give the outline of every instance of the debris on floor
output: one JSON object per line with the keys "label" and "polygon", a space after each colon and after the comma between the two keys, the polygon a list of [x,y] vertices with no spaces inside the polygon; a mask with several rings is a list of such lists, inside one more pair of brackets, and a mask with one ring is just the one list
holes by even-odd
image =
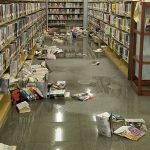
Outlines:
{"label": "debris on floor", "polygon": [[1,143],[0,144],[0,150],[16,150],[16,146],[11,146]]}
{"label": "debris on floor", "polygon": [[114,134],[124,137],[128,138],[128,139],[136,141],[142,137],[145,133],[147,130],[147,128],[144,120],[142,119],[126,119],[122,116],[116,113],[112,113],[104,112],[105,113],[98,114],[96,115],[96,119],[97,123],[98,133],[107,137],[111,137]]}
{"label": "debris on floor", "polygon": [[31,110],[30,106],[28,105],[30,104],[25,101],[22,102],[17,104],[16,106],[19,112],[20,113],[24,113],[32,111]]}
{"label": "debris on floor", "polygon": [[116,122],[116,123],[120,122],[125,121],[125,118],[119,114],[115,113],[111,113],[111,118],[112,122]]}
{"label": "debris on floor", "polygon": [[99,53],[103,53],[103,51],[100,47],[99,49],[93,50],[94,52]]}
{"label": "debris on floor", "polygon": [[101,62],[97,61],[92,63],[93,65],[97,65],[97,66],[101,64],[99,63]]}
{"label": "debris on floor", "polygon": [[111,115],[107,112],[103,112],[105,113],[98,114],[96,115],[96,119],[98,131],[98,133],[107,137],[111,137],[112,136],[111,132],[111,128],[110,117]]}
{"label": "debris on floor", "polygon": [[93,99],[93,95],[90,90],[87,90],[86,92],[74,94],[71,95],[72,98],[82,101],[85,101]]}
{"label": "debris on floor", "polygon": [[138,140],[143,136],[145,135],[145,132],[138,129],[133,126],[123,126],[114,131],[114,134],[116,134],[120,136],[125,137],[131,140],[137,141]]}
{"label": "debris on floor", "polygon": [[144,120],[142,119],[125,119],[125,125],[128,126],[133,126],[139,129],[139,130],[146,131],[147,131],[147,128]]}
{"label": "debris on floor", "polygon": [[55,83],[51,83],[47,84],[49,85],[48,88],[49,86],[48,92],[48,96],[49,94],[50,98],[61,97],[65,97],[66,93],[66,89],[65,91],[66,85],[66,81],[58,81]]}
{"label": "debris on floor", "polygon": [[43,48],[40,53],[37,54],[37,59],[45,59],[43,60],[48,59],[50,59],[55,60],[58,53],[59,54],[64,52],[64,51],[56,46],[50,46],[44,45]]}

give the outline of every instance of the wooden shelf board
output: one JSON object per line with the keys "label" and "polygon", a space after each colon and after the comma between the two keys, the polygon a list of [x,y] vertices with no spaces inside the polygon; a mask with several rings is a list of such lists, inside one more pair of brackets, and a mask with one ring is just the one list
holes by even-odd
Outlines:
{"label": "wooden shelf board", "polygon": [[6,120],[8,112],[9,111],[11,106],[11,102],[10,99],[8,100],[2,100],[0,103],[0,127],[2,127],[2,126]]}
{"label": "wooden shelf board", "polygon": [[125,76],[128,77],[128,65],[126,64],[127,63],[122,60],[119,60],[115,53],[114,53],[108,49],[106,49],[105,52],[106,56],[114,63]]}
{"label": "wooden shelf board", "polygon": [[0,100],[1,102],[4,96],[4,94],[2,93],[0,93]]}

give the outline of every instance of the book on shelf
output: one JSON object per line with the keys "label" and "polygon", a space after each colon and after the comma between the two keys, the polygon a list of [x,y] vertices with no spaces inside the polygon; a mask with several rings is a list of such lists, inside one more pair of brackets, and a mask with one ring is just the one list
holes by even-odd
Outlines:
{"label": "book on shelf", "polygon": [[8,94],[9,90],[9,78],[8,78],[2,77],[4,78],[0,78],[0,92],[7,94]]}
{"label": "book on shelf", "polygon": [[18,72],[18,64],[17,60],[12,60],[10,64],[10,75],[11,77],[15,77]]}

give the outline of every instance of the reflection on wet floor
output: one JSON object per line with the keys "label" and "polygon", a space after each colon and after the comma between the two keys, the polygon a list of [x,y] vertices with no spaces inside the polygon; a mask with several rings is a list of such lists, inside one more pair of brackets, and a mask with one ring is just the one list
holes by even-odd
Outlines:
{"label": "reflection on wet floor", "polygon": [[[55,44],[55,45],[64,50],[63,58],[54,60],[47,60],[48,66],[52,71],[49,75],[49,81],[65,80],[67,84],[66,90],[71,92],[72,94],[85,91],[86,89],[90,89],[94,96],[93,100],[83,102],[75,100],[71,98],[66,99],[64,98],[49,99],[30,103],[32,110],[30,113],[22,114],[18,114],[14,105],[11,109],[6,123],[0,131],[0,142],[10,145],[17,145],[17,150],[141,150],[144,146],[144,150],[149,150],[150,129],[147,131],[146,135],[140,140],[135,143],[124,138],[115,135],[111,138],[107,138],[103,136],[98,135],[96,123],[95,114],[105,112],[116,112],[129,118],[143,118],[146,122],[147,127],[150,128],[150,123],[149,119],[150,111],[149,107],[150,103],[149,97],[138,97],[135,93],[127,80],[113,64],[103,54],[95,53],[91,50],[99,48],[98,45],[94,44],[91,39],[86,38],[78,39],[72,43],[71,43]],[[91,64],[96,60],[100,61],[100,66],[95,66]],[[54,45],[49,39],[45,42],[50,46]],[[82,54],[82,57],[79,57],[78,53]],[[83,54],[87,54],[84,57]]]}
{"label": "reflection on wet floor", "polygon": [[56,43],[51,40],[52,39],[47,39],[45,42],[46,45],[50,45],[53,46],[58,45],[56,46],[64,51],[64,53],[57,54],[57,58],[99,58],[104,56],[103,54],[97,53],[94,54],[92,51],[98,48],[99,48],[97,44],[93,43],[92,39],[89,38],[89,37],[85,37],[83,38],[71,39],[71,41],[69,40],[70,41],[64,40],[64,42],[62,43]]}

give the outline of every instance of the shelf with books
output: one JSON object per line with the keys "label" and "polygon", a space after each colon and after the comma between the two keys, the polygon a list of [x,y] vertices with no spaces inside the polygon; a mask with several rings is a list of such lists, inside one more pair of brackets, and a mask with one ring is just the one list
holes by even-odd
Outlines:
{"label": "shelf with books", "polygon": [[0,26],[5,26],[3,25],[9,24],[16,21],[29,15],[35,14],[36,13],[40,11],[45,9],[44,7],[43,9],[39,9],[39,10],[33,12],[26,15],[21,16],[17,18],[9,20],[5,22],[0,23]]}
{"label": "shelf with books", "polygon": [[[34,15],[33,18],[31,14],[31,16],[26,18],[28,20],[30,20],[30,22],[26,22],[23,26],[23,27],[19,29],[19,28],[16,28],[17,31],[13,34],[12,35],[10,31],[10,37],[8,34],[7,36],[2,34],[0,35],[1,43],[0,50],[1,50],[7,47],[8,46],[10,46],[8,45],[14,41],[19,37],[27,30],[31,27],[39,20],[45,15],[45,10],[44,13],[39,16],[39,17],[34,19],[33,21],[33,19]],[[14,24],[18,27],[19,22],[20,23],[19,21],[17,25],[16,24]],[[15,27],[16,26],[12,27],[15,28]],[[11,39],[8,38],[11,37]],[[1,27],[0,30],[1,32]]]}
{"label": "shelf with books", "polygon": [[[96,27],[93,27],[93,32],[95,32],[95,35],[99,37],[101,40],[103,42],[117,55],[119,60],[120,58],[125,62],[123,63],[128,64],[129,60],[128,58],[129,56],[130,38],[130,34],[131,14],[131,1],[126,2],[122,1],[105,1],[100,0],[96,1],[90,1],[88,4],[88,9],[89,7],[88,14],[88,18],[90,27],[92,25]],[[127,67],[128,65],[124,66]]]}
{"label": "shelf with books", "polygon": [[[42,31],[44,25],[46,21],[45,22],[46,10],[46,5],[45,1],[27,1],[23,0],[19,1],[14,1],[14,0],[9,3],[4,3],[0,2],[0,75],[2,83],[0,89],[0,128],[4,122],[6,118],[7,112],[8,112],[11,105],[11,99],[8,88],[6,85],[8,82],[7,73],[10,77],[10,75],[16,75],[21,68],[24,62],[30,53],[31,54],[33,52],[32,48],[34,47],[36,38],[37,38]],[[6,84],[5,83],[4,81],[6,81]],[[4,84],[5,86],[2,85]]]}
{"label": "shelf with books", "polygon": [[63,1],[65,0],[59,1],[55,0],[57,1],[51,1],[49,0],[49,3],[83,3],[83,1],[80,1],[76,0],[78,1],[67,0]]}
{"label": "shelf with books", "polygon": [[73,13],[50,13],[47,15],[81,15],[82,14],[83,16],[83,13],[75,13],[71,12]]}
{"label": "shelf with books", "polygon": [[[5,25],[3,24],[7,24],[18,19],[26,16],[37,12],[45,8],[45,5],[41,3],[36,3],[38,4],[34,3],[12,3],[8,4],[8,3],[6,4],[0,4],[0,26]],[[21,10],[23,11],[20,11]]]}
{"label": "shelf with books", "polygon": [[[59,21],[78,21],[83,21],[83,19],[59,19]],[[49,21],[58,21],[57,19],[52,19]]]}
{"label": "shelf with books", "polygon": [[70,7],[72,6],[68,7],[64,7],[66,8],[62,7],[53,7],[49,6],[49,9],[83,9],[83,7]]}
{"label": "shelf with books", "polygon": [[[84,2],[83,0],[77,1],[68,0],[63,1],[57,0],[59,1],[55,0],[57,1],[48,1],[47,4],[48,8],[47,9],[47,17],[48,19],[47,23],[47,27],[52,26],[54,27],[56,25],[58,27],[64,27],[62,28],[69,26],[81,26],[81,20],[82,22],[82,27],[83,25],[83,12]],[[73,25],[73,20],[75,22]],[[59,21],[58,23],[55,21]],[[71,22],[72,20],[72,23],[69,22]]]}

